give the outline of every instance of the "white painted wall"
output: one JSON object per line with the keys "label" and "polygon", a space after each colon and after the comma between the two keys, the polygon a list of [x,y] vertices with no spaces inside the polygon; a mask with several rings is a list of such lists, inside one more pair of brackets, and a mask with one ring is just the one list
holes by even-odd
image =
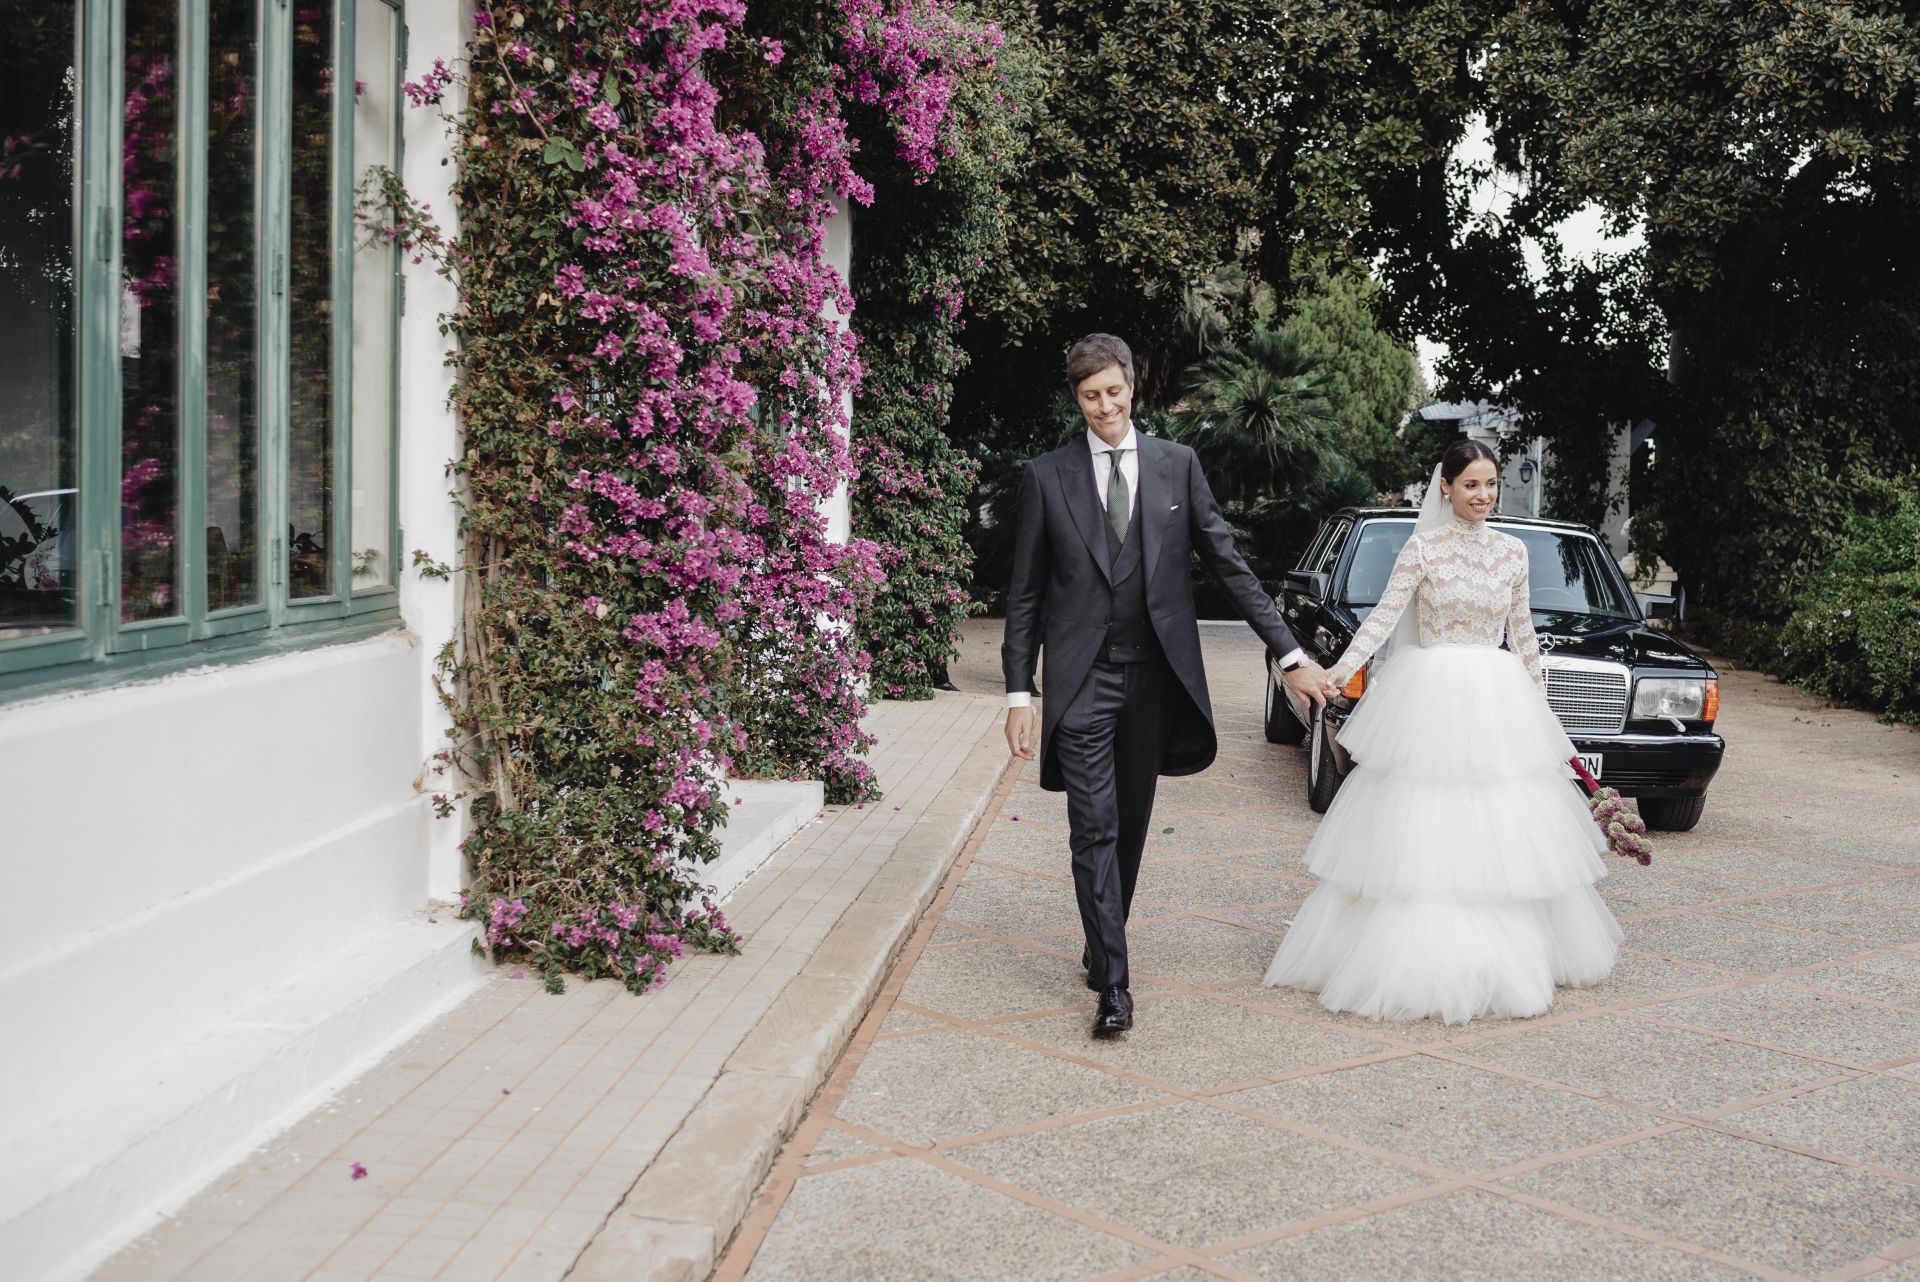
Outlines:
{"label": "white painted wall", "polygon": [[[825,256],[828,264],[845,280],[850,281],[853,234],[853,213],[845,199],[835,196],[835,213],[826,226]],[[828,539],[845,544],[851,537],[849,486],[843,480],[824,506],[828,521]],[[827,315],[844,326],[848,320],[830,298],[826,307]],[[845,398],[844,407],[850,421],[852,410],[852,397],[850,391]]]}
{"label": "white painted wall", "polygon": [[[408,926],[434,898],[450,899],[461,886],[460,821],[434,818],[429,794],[456,788],[422,772],[448,725],[432,684],[436,653],[456,629],[459,583],[422,579],[409,568],[416,548],[447,564],[457,562],[457,527],[445,468],[461,450],[438,316],[454,305],[452,286],[427,265],[408,265],[401,345],[398,578],[405,629],[366,640],[0,707],[0,758],[9,765],[0,808],[0,877],[11,906],[0,964],[0,1148],[11,1155],[0,1180],[0,1255],[8,1278],[63,1277],[88,1252],[217,1171],[344,1073],[477,981],[457,924]],[[445,129],[429,112],[407,112],[404,169],[409,186],[445,223],[452,213]],[[409,80],[463,48],[471,25],[462,0],[410,0]],[[160,1065],[192,1065],[194,1099],[163,1080]],[[222,1093],[225,1055],[235,1077]]]}
{"label": "white painted wall", "polygon": [[[401,364],[399,458],[401,547],[396,550],[403,616],[424,642],[417,653],[418,679],[414,695],[423,741],[423,760],[446,745],[447,720],[432,679],[440,647],[456,635],[462,592],[461,579],[427,580],[411,569],[414,550],[422,550],[442,565],[458,564],[458,513],[451,500],[454,485],[447,468],[462,452],[458,419],[448,401],[453,382],[445,365],[449,340],[439,332],[440,319],[458,304],[454,284],[427,264],[407,266],[405,309],[400,328]],[[431,109],[411,109],[404,115],[403,177],[413,197],[428,204],[448,237],[458,233],[457,212],[450,192],[455,173],[444,123]],[[421,79],[437,57],[452,63],[471,33],[471,6],[460,0],[412,0],[407,4],[409,80]],[[428,887],[434,897],[453,897],[467,879],[458,845],[466,826],[464,815],[435,824],[428,835]],[[428,792],[457,792],[455,778],[427,776]]]}

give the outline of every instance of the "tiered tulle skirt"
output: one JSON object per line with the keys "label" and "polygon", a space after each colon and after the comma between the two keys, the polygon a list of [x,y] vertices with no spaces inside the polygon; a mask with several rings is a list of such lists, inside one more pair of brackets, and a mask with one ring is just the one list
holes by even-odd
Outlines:
{"label": "tiered tulle skirt", "polygon": [[1404,651],[1389,660],[1338,736],[1355,762],[1306,853],[1307,866],[1321,881],[1297,913],[1266,975],[1266,984],[1314,990],[1327,1008],[1379,1019],[1435,1018],[1454,1024],[1482,1015],[1530,1016],[1549,1009],[1556,985],[1587,986],[1608,976],[1622,933],[1593,885],[1604,874],[1604,844],[1566,764],[1574,748],[1515,655],[1490,646],[1437,646]]}

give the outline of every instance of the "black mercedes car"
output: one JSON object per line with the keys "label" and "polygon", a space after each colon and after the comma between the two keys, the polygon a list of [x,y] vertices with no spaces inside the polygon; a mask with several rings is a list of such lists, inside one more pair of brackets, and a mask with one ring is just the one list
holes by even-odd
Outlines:
{"label": "black mercedes car", "polygon": [[[1646,614],[1601,539],[1588,528],[1565,522],[1494,516],[1493,527],[1521,539],[1529,554],[1532,618],[1543,649],[1548,700],[1593,775],[1636,801],[1649,828],[1682,831],[1694,828],[1703,813],[1706,791],[1722,760],[1725,741],[1713,732],[1719,701],[1718,676],[1707,661],[1645,623],[1670,611],[1671,602],[1648,597]],[[1325,520],[1297,569],[1288,573],[1276,605],[1310,656],[1330,668],[1384,592],[1393,564],[1414,527],[1415,513],[1405,508],[1348,508]],[[1364,692],[1366,669],[1356,674],[1341,696],[1318,715],[1279,680],[1276,655],[1269,655],[1265,726],[1269,742],[1309,745],[1309,805],[1324,812],[1351,764],[1338,742],[1338,729]]]}

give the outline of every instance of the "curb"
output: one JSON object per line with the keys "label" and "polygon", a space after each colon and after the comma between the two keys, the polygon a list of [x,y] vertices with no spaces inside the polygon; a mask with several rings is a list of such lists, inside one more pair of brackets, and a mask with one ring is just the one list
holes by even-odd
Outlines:
{"label": "curb", "polygon": [[608,1218],[566,1274],[568,1282],[704,1282],[753,1204],[756,1193],[865,1016],[1008,771],[1014,766],[996,727],[970,750],[941,797],[929,807],[728,1060],[708,1092]]}

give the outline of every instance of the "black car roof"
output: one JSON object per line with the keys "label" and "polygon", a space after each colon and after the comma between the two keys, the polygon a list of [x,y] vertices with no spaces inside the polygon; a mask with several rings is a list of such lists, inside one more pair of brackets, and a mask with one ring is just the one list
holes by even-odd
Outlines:
{"label": "black car roof", "polygon": [[[1593,528],[1574,522],[1500,514],[1496,513],[1487,519],[1491,522],[1506,525],[1573,531],[1595,535]],[[1417,519],[1419,509],[1410,507],[1345,507],[1332,514],[1328,520],[1340,517]]]}

